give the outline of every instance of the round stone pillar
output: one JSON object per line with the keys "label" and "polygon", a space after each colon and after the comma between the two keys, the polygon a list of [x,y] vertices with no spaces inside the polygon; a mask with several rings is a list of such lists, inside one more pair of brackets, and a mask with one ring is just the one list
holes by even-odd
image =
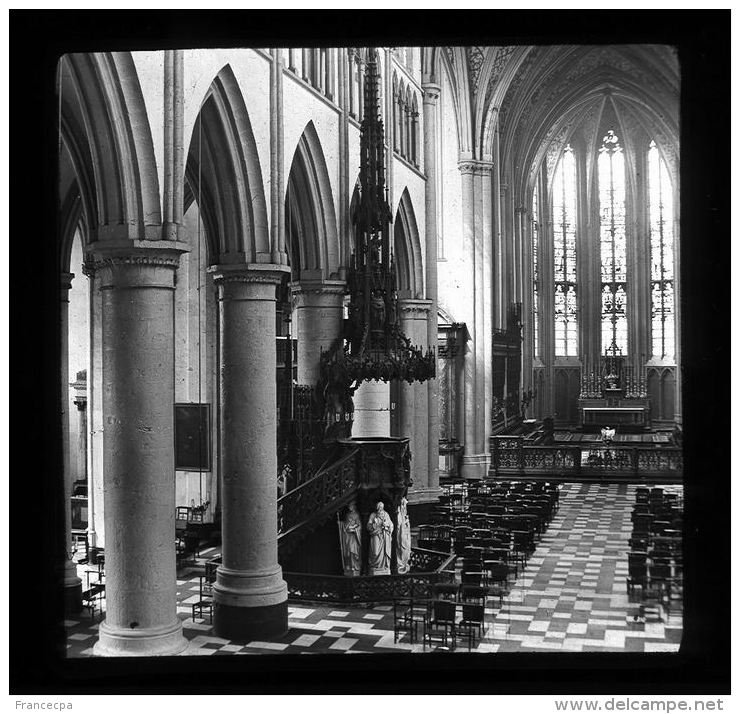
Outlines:
{"label": "round stone pillar", "polygon": [[287,267],[273,264],[215,266],[211,268],[218,291],[220,334],[219,372],[221,401],[220,420],[222,467],[222,561],[214,588],[214,628],[218,636],[242,641],[278,636],[287,631],[287,589],[278,560],[277,526],[276,379],[275,313],[276,287]]}
{"label": "round stone pillar", "polygon": [[363,381],[354,394],[354,423],[351,436],[356,437],[391,436],[391,407],[390,382],[374,381]]}
{"label": "round stone pillar", "polygon": [[60,573],[63,586],[65,612],[70,614],[79,612],[82,608],[82,597],[81,580],[77,575],[76,566],[71,556],[71,500],[73,480],[70,463],[69,414],[70,397],[69,393],[68,338],[68,321],[69,291],[75,274],[62,272],[61,281],[61,381],[62,386],[61,397],[63,472],[61,476],[63,480],[64,508],[64,541],[59,550]]}
{"label": "round stone pillar", "polygon": [[93,250],[96,279],[102,293],[103,328],[102,333],[105,508],[106,619],[100,624],[99,639],[94,648],[96,655],[117,656],[177,655],[187,648],[176,606],[174,462],[174,345],[173,336],[175,272],[185,245],[173,241],[139,242],[134,246],[110,247],[101,242]]}
{"label": "round stone pillar", "polygon": [[340,334],[343,317],[343,302],[346,284],[342,281],[304,282],[293,285],[293,294],[296,301],[293,323],[297,325],[297,362],[298,384],[315,385],[319,378],[320,357],[322,351],[327,352]]}
{"label": "round stone pillar", "polygon": [[[399,422],[400,436],[409,437],[409,446],[412,458],[411,467],[413,485],[409,491],[408,499],[410,503],[417,503],[436,499],[438,494],[436,489],[430,492],[429,475],[428,422],[429,418],[428,401],[428,385],[424,383],[413,383],[401,382],[399,386],[400,397],[399,402],[400,417]],[[399,303],[400,323],[401,329],[413,345],[426,350],[428,337],[427,332],[429,311],[431,307],[431,301],[427,300],[401,299]]]}
{"label": "round stone pillar", "polygon": [[[432,83],[424,83],[423,88],[424,169],[427,179],[425,186],[425,207],[426,295],[430,302],[427,330],[427,345],[436,347],[438,330],[438,268],[437,253],[438,239],[437,216],[437,197],[440,183],[437,165],[437,139],[440,86]],[[440,435],[439,412],[439,396],[438,377],[427,381],[428,435],[427,440],[428,486],[433,493],[439,494],[439,443]]]}

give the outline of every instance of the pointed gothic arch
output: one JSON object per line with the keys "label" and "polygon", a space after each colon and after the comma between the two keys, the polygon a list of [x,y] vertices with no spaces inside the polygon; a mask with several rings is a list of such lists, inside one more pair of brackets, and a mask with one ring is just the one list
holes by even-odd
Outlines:
{"label": "pointed gothic arch", "polygon": [[424,280],[421,245],[414,211],[408,189],[404,188],[398,205],[394,222],[394,249],[396,270],[399,290],[408,292],[409,297],[422,298],[424,294]]}
{"label": "pointed gothic arch", "polygon": [[298,259],[301,271],[311,271],[314,277],[328,278],[336,274],[339,268],[339,243],[331,184],[322,147],[313,122],[309,121],[297,144],[288,178],[286,192],[286,252],[291,253]]}
{"label": "pointed gothic arch", "polygon": [[71,162],[84,202],[89,223],[90,240],[161,238],[161,216],[159,187],[153,143],[141,88],[131,55],[127,52],[67,54],[59,60],[59,75],[61,143],[64,148],[62,163]]}
{"label": "pointed gothic arch", "polygon": [[225,65],[215,77],[207,92],[195,121],[188,151],[186,169],[185,212],[193,200],[200,201],[199,209],[203,218],[208,238],[209,262],[263,262],[271,257],[266,207],[261,169],[255,141],[243,96],[230,65]]}

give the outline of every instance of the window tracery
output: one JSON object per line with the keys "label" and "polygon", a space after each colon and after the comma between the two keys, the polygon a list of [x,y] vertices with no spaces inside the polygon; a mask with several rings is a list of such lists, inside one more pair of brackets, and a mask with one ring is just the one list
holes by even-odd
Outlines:
{"label": "window tracery", "polygon": [[554,287],[555,357],[578,356],[578,306],[576,260],[576,171],[575,156],[572,147],[568,144],[565,148],[555,175],[552,203],[554,264]]}
{"label": "window tracery", "polygon": [[625,212],[625,175],[624,154],[618,138],[613,130],[609,130],[603,138],[598,157],[598,177],[599,189],[602,304],[601,320],[602,352],[612,355],[626,355],[628,351],[627,306],[627,266]]}
{"label": "window tracery", "polygon": [[652,357],[660,359],[674,357],[674,291],[672,209],[672,191],[667,168],[654,141],[651,140],[648,151],[648,192],[651,282],[651,329]]}

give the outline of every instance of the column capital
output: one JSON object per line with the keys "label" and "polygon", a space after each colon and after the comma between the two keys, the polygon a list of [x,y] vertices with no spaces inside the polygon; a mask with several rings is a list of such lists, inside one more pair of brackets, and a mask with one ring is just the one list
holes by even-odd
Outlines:
{"label": "column capital", "polygon": [[321,295],[339,295],[344,296],[346,293],[346,282],[342,280],[302,280],[291,283],[291,289],[295,297],[308,294]]}
{"label": "column capital", "polygon": [[[164,240],[156,241],[99,241],[92,244],[85,256],[83,271],[88,277],[98,273],[102,279],[102,287],[161,287],[174,288],[174,273],[178,267],[181,254],[189,251],[187,244],[177,241]],[[145,274],[144,268],[153,269]]]}
{"label": "column capital", "polygon": [[435,105],[440,97],[441,89],[440,85],[433,83],[422,83],[423,95],[423,104]]}
{"label": "column capital", "polygon": [[276,287],[281,281],[284,275],[290,273],[290,268],[286,265],[266,263],[264,264],[223,264],[211,266],[206,270],[213,275],[214,282],[217,287],[219,300],[257,300],[276,301]]}
{"label": "column capital", "polygon": [[212,274],[216,284],[240,283],[245,284],[253,283],[275,285],[279,284],[286,273],[290,274],[290,267],[286,265],[266,263],[245,263],[241,264],[221,264],[208,267],[207,271]]}
{"label": "column capital", "polygon": [[407,319],[413,319],[417,316],[425,320],[432,306],[432,301],[423,299],[398,299],[398,305],[399,311],[407,317]]}
{"label": "column capital", "polygon": [[458,162],[458,167],[462,175],[470,174],[480,176],[487,176],[491,174],[493,165],[491,161],[484,161],[472,159],[463,159]]}

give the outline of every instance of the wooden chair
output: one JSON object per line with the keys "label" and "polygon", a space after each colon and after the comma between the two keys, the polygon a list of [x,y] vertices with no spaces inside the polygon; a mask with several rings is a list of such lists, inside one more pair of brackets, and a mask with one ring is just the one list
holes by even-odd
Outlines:
{"label": "wooden chair", "polygon": [[628,596],[633,597],[635,586],[639,586],[643,592],[646,589],[648,582],[647,562],[631,561],[628,566],[628,576],[626,580],[626,587]]}
{"label": "wooden chair", "polygon": [[490,586],[499,587],[504,593],[508,593],[509,583],[509,576],[510,572],[506,563],[492,562],[493,563],[488,563],[486,573],[486,583]]}
{"label": "wooden chair", "polygon": [[209,600],[202,600],[192,604],[192,620],[195,621],[196,617],[205,620],[206,613],[208,615],[209,623],[212,623],[213,613],[213,602]]}
{"label": "wooden chair", "polygon": [[432,590],[433,599],[436,600],[441,599],[451,601],[456,601],[458,596],[459,586],[457,583],[437,583],[433,585]]}
{"label": "wooden chair", "polygon": [[439,637],[443,646],[450,646],[451,650],[455,648],[456,640],[456,603],[445,600],[434,600],[432,603],[432,611],[431,616],[424,622],[423,643],[425,649],[428,642],[431,646],[432,642],[435,638]]}
{"label": "wooden chair", "polygon": [[[103,608],[102,601],[105,596],[105,585],[103,581],[104,575],[101,571],[95,570],[87,570],[85,574],[86,578],[86,588],[82,593],[82,607],[89,611],[91,619],[95,620],[95,610],[99,607],[102,615]],[[96,579],[91,582],[91,577]]]}
{"label": "wooden chair", "polygon": [[460,602],[480,604],[485,606],[487,597],[489,594],[489,590],[486,586],[466,585],[462,585],[460,589]]}
{"label": "wooden chair", "polygon": [[483,604],[464,603],[462,606],[462,617],[456,626],[457,632],[467,632],[468,636],[468,647],[471,651],[476,632],[480,641],[483,634],[485,625],[484,621],[485,615],[485,609]]}
{"label": "wooden chair", "polygon": [[468,585],[477,586],[481,586],[484,578],[484,571],[481,570],[477,571],[463,571],[461,575],[461,582],[463,586]]}
{"label": "wooden chair", "polygon": [[213,610],[213,602],[212,597],[213,593],[212,584],[205,575],[199,576],[199,600],[192,604],[192,619],[196,620],[196,612],[200,619],[205,619],[205,614],[208,614],[209,620],[212,624]]}
{"label": "wooden chair", "polygon": [[413,645],[417,638],[417,627],[420,622],[423,624],[427,616],[426,603],[420,603],[412,598],[407,599],[400,599],[394,600],[393,606],[394,618],[394,643],[398,641],[399,637],[408,631],[410,640]]}

